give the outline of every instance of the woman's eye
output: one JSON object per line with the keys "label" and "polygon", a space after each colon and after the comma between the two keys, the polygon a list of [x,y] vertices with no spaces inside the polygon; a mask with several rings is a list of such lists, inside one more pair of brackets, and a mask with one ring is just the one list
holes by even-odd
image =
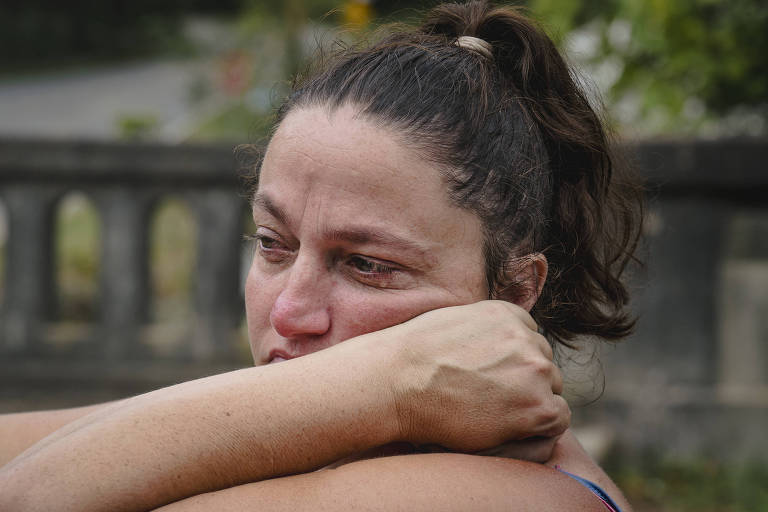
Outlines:
{"label": "woman's eye", "polygon": [[370,284],[381,287],[392,287],[396,285],[397,278],[400,273],[400,269],[382,262],[359,256],[353,256],[348,259],[348,265],[352,270],[356,279],[360,280],[366,284]]}
{"label": "woman's eye", "polygon": [[257,233],[249,238],[255,242],[255,250],[266,260],[274,263],[284,261],[289,255],[290,249],[276,238],[267,234],[257,232]]}
{"label": "woman's eye", "polygon": [[357,256],[353,256],[350,260],[350,265],[361,272],[368,273],[381,273],[390,274],[395,270],[393,267],[365,258]]}
{"label": "woman's eye", "polygon": [[279,248],[278,242],[274,239],[267,236],[259,236],[256,240],[258,246],[263,249],[275,249]]}

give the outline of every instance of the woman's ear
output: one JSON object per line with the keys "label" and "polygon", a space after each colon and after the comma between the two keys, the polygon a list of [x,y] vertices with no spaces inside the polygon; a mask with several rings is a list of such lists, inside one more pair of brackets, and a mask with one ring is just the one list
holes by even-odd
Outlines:
{"label": "woman's ear", "polygon": [[540,295],[547,277],[548,265],[546,257],[541,253],[533,253],[522,257],[512,258],[505,267],[504,281],[499,284],[493,294],[494,298],[514,303],[530,312]]}

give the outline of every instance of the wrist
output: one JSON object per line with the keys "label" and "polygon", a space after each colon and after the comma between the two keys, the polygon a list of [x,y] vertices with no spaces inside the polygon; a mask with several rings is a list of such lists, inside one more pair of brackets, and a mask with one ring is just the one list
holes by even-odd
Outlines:
{"label": "wrist", "polygon": [[372,381],[376,381],[379,394],[376,399],[386,414],[386,422],[389,438],[387,442],[402,441],[413,441],[417,430],[414,424],[414,418],[419,414],[414,408],[418,391],[422,386],[418,353],[410,348],[409,339],[404,338],[406,332],[402,326],[395,326],[366,335],[360,340],[367,344],[366,353],[370,351],[376,356],[367,358],[366,362],[370,367]]}
{"label": "wrist", "polygon": [[403,433],[396,392],[398,376],[402,369],[398,339],[386,329],[356,337],[334,346],[327,354],[330,365],[339,365],[338,374],[350,381],[339,385],[356,391],[353,402],[361,420],[364,420],[363,430],[370,433],[365,448],[384,445],[402,439]]}

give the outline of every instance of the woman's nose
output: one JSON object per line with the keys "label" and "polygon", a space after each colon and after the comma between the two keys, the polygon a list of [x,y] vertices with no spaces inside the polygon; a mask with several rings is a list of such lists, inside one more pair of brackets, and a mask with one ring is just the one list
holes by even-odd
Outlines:
{"label": "woman's nose", "polygon": [[271,325],[280,336],[286,338],[300,338],[304,336],[317,336],[325,334],[330,329],[330,317],[327,301],[327,291],[323,284],[326,278],[320,269],[312,269],[311,265],[297,259],[289,270],[289,274],[284,287],[273,304],[270,314]]}

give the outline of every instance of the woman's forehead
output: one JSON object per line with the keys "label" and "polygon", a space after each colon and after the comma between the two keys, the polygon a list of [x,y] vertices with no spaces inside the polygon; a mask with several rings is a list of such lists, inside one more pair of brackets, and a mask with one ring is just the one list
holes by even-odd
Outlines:
{"label": "woman's forehead", "polygon": [[346,106],[331,111],[319,107],[298,109],[286,117],[267,148],[260,179],[264,184],[280,180],[292,180],[295,187],[300,180],[310,180],[324,186],[330,186],[342,189],[370,189],[375,194],[382,194],[392,200],[397,200],[407,192],[424,195],[441,200],[447,198],[447,189],[436,166],[424,159],[414,150],[410,148],[390,129],[379,126],[357,115],[356,109]]}
{"label": "woman's forehead", "polygon": [[294,227],[316,224],[331,232],[342,230],[351,225],[389,226],[393,233],[409,233],[418,239],[447,241],[470,234],[473,241],[480,230],[479,219],[472,213],[453,204],[439,170],[404,144],[390,131],[355,115],[354,110],[341,108],[330,113],[325,109],[299,109],[288,115],[270,144],[264,159],[257,195],[257,206],[264,208],[264,198],[279,206]]}
{"label": "woman's forehead", "polygon": [[[358,113],[358,109],[350,104],[329,110],[321,107],[299,108],[288,114],[279,127],[267,149],[267,158],[273,153],[296,152],[321,163],[332,164],[343,164],[353,167],[367,167],[375,164],[379,173],[387,168],[422,167],[432,167],[393,129],[381,125]],[[436,168],[430,170],[437,172]]]}

